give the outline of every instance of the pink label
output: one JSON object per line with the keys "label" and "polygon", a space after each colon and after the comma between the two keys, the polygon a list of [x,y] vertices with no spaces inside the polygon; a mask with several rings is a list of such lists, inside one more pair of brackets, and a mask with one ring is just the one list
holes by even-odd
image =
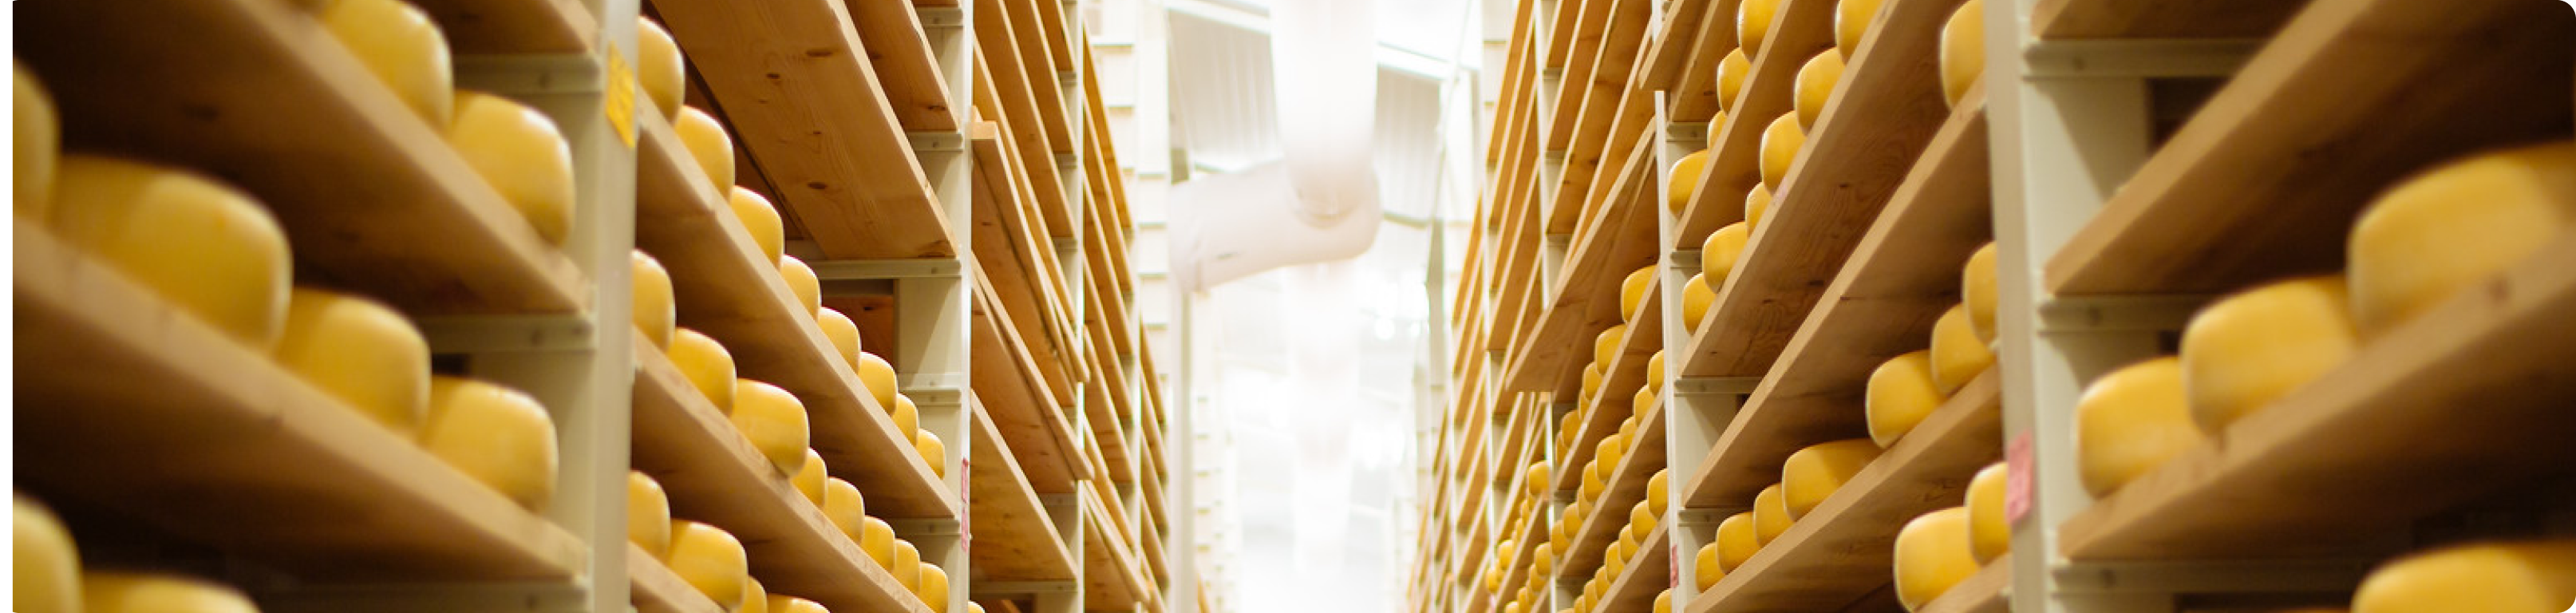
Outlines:
{"label": "pink label", "polygon": [[1673,543],[1668,546],[1669,553],[1668,558],[1668,575],[1667,586],[1678,585],[1680,573],[1680,561],[1682,557],[1678,543]]}
{"label": "pink label", "polygon": [[2031,433],[2023,432],[2008,443],[2006,449],[2007,473],[2007,488],[2005,494],[2005,510],[2008,523],[2018,524],[2030,513],[2034,498],[2032,443]]}
{"label": "pink label", "polygon": [[[971,458],[960,458],[959,463],[960,486],[959,490],[960,510],[971,508]],[[971,550],[972,538],[971,513],[961,513],[958,518],[960,550]]]}

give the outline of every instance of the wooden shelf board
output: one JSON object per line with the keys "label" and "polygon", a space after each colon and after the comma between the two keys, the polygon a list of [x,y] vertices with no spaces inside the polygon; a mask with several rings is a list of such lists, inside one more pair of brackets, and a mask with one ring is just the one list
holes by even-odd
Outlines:
{"label": "wooden shelf board", "polygon": [[1962,504],[1970,476],[2003,456],[1998,376],[1990,371],[1972,382],[1828,498],[1695,601],[1689,613],[1724,613],[1789,610],[1837,610],[1860,600],[1889,583],[1895,537],[1904,524],[1925,513]]}
{"label": "wooden shelf board", "polygon": [[1663,404],[1659,399],[1641,414],[1633,447],[1615,468],[1598,500],[1599,504],[1579,527],[1567,550],[1564,568],[1573,569],[1594,569],[1604,562],[1603,547],[1616,541],[1629,522],[1633,507],[1645,498],[1651,476],[1666,467],[1664,443],[1666,434],[1663,422]]}
{"label": "wooden shelf board", "polygon": [[1572,396],[1565,373],[1579,373],[1593,336],[1619,321],[1617,302],[1619,287],[1628,271],[1655,262],[1654,240],[1638,238],[1655,234],[1656,216],[1650,196],[1654,175],[1649,148],[1640,147],[1628,158],[1612,188],[1612,195],[1596,214],[1597,221],[1587,224],[1591,231],[1581,236],[1570,250],[1561,275],[1552,285],[1553,299],[1512,361],[1511,373],[1504,387],[1516,391],[1557,391],[1560,396]]}
{"label": "wooden shelf board", "polygon": [[1574,0],[1569,2],[1559,2],[1545,25],[1546,31],[1533,34],[1545,36],[1544,44],[1532,48],[1533,56],[1546,68],[1565,68],[1570,64],[1571,56],[1570,49],[1577,30],[1578,17],[1585,0]]}
{"label": "wooden shelf board", "polygon": [[1036,490],[1054,495],[1074,492],[1075,483],[1088,477],[1088,465],[1078,459],[1079,440],[1063,407],[1055,402],[1038,373],[1040,362],[1030,355],[1026,345],[1007,319],[997,315],[1002,307],[992,302],[992,291],[979,291],[974,315],[970,378],[978,401],[987,411]]}
{"label": "wooden shelf board", "polygon": [[1736,26],[1739,0],[1707,0],[1703,15],[1698,21],[1697,34],[1691,42],[1676,86],[1669,90],[1674,93],[1668,101],[1670,122],[1710,122],[1708,135],[1715,136],[1724,124],[1719,109],[1732,101],[1719,101],[1714,72],[1726,54],[1739,47]]}
{"label": "wooden shelf board", "polygon": [[1086,514],[1085,528],[1084,605],[1089,610],[1132,608],[1144,600],[1143,591],[1135,562],[1127,547],[1121,546],[1118,528],[1106,524],[1115,516],[1109,514],[1100,497],[1086,493],[1083,500],[1094,507],[1093,512]]}
{"label": "wooden shelf board", "polygon": [[1595,610],[1605,613],[1633,613],[1650,611],[1654,599],[1663,591],[1670,588],[1673,579],[1669,527],[1658,525],[1640,545],[1636,556],[1607,587]]}
{"label": "wooden shelf board", "polygon": [[1007,445],[990,414],[979,405],[973,413],[974,447],[970,519],[975,541],[970,551],[970,565],[978,579],[1004,581],[1068,581],[1076,578],[1076,566],[1049,514],[1015,459],[1015,450]]}
{"label": "wooden shelf board", "polygon": [[1582,113],[1584,132],[1575,136],[1575,148],[1568,152],[1553,199],[1543,204],[1542,216],[1546,218],[1545,233],[1552,235],[1584,232],[1581,227],[1605,200],[1614,197],[1615,179],[1623,168],[1615,164],[1640,150],[1648,151],[1648,166],[1656,165],[1651,153],[1657,140],[1646,125],[1653,114],[1652,92],[1631,86],[1623,79],[1613,83],[1617,90],[1592,100],[1601,104],[1588,106]]}
{"label": "wooden shelf board", "polygon": [[734,124],[736,142],[745,143],[763,172],[781,191],[775,197],[831,259],[942,258],[957,256],[949,225],[892,105],[840,0],[788,0],[761,4],[756,11],[729,0],[657,0],[654,6]]}
{"label": "wooden shelf board", "polygon": [[930,40],[913,3],[900,1],[841,0],[895,116],[904,130],[915,132],[955,132],[961,129],[959,116],[950,99],[947,81],[939,67]]}
{"label": "wooden shelf board", "polygon": [[888,518],[956,517],[958,504],[954,496],[912,450],[910,433],[896,434],[889,412],[879,405],[788,290],[774,263],[767,262],[728,207],[719,200],[669,126],[656,115],[638,116],[636,246],[655,257],[671,275],[679,323],[723,343],[735,362],[740,377],[771,383],[795,395],[810,413],[812,447],[826,458],[834,473],[863,488],[877,514]]}
{"label": "wooden shelf board", "polygon": [[1493,598],[1499,601],[1510,595],[1515,594],[1520,587],[1526,584],[1529,572],[1534,570],[1535,550],[1546,545],[1547,537],[1546,524],[1533,520],[1526,529],[1514,536],[1512,562],[1503,575],[1499,584],[1501,588]]}
{"label": "wooden shelf board", "polygon": [[1162,529],[1158,524],[1147,523],[1144,530],[1145,540],[1139,546],[1147,563],[1147,570],[1151,573],[1148,577],[1150,582],[1158,585],[1169,581],[1171,577],[1163,545],[1164,537]]}
{"label": "wooden shelf board", "polygon": [[2046,262],[2046,285],[2055,294],[2213,293],[2284,275],[2332,270],[2342,264],[2346,231],[2359,212],[2391,184],[2444,161],[2478,151],[2569,135],[2571,77],[2576,71],[2576,20],[2556,5],[2500,0],[2430,4],[2400,0],[2325,0],[2311,3],[2256,55],[2115,192],[2092,219]]}
{"label": "wooden shelf board", "polygon": [[1079,101],[1068,103],[1060,74],[1075,70],[1070,49],[1073,39],[1065,34],[1061,8],[1042,0],[1028,3],[1004,2],[991,5],[1007,12],[1016,40],[1016,45],[1029,86],[1039,102],[1052,152],[1070,153],[1075,151],[1075,128],[1068,115]]}
{"label": "wooden shelf board", "polygon": [[573,261],[547,242],[443,140],[442,131],[421,120],[310,16],[282,3],[260,0],[47,3],[25,7],[18,52],[62,110],[63,143],[71,150],[135,157],[205,173],[256,197],[286,233],[299,263],[298,279],[383,299],[412,315],[571,313],[585,309],[587,280]]}
{"label": "wooden shelf board", "polygon": [[1090,441],[1094,450],[1101,455],[1101,464],[1106,470],[1104,475],[1110,483],[1129,483],[1135,478],[1128,459],[1128,445],[1121,427],[1121,421],[1112,404],[1106,400],[1111,394],[1105,374],[1095,368],[1086,384],[1089,392],[1082,402],[1091,431]]}
{"label": "wooden shelf board", "polygon": [[[1638,0],[1593,0],[1561,4],[1563,10],[1574,11],[1574,33],[1564,58],[1559,87],[1552,101],[1554,105],[1540,130],[1547,151],[1582,151],[1571,145],[1575,122],[1597,90],[1610,90],[1605,96],[1615,101],[1626,88],[1626,70],[1606,74],[1597,72],[1605,56],[1628,55],[1635,47],[1634,36],[1644,25],[1643,3]],[[1623,30],[1630,33],[1628,45],[1615,47],[1604,44]],[[1614,9],[1619,9],[1620,20],[1635,23],[1616,25],[1610,23]]]}
{"label": "wooden shelf board", "polygon": [[[1645,368],[1653,353],[1660,349],[1660,279],[1651,280],[1636,317],[1630,319],[1630,329],[1612,363],[1605,367],[1604,382],[1587,404],[1593,407],[1591,415],[1579,422],[1570,448],[1557,452],[1556,457],[1567,467],[1577,468],[1590,461],[1596,452],[1598,443],[1616,431],[1623,420],[1655,407],[1633,407],[1635,392],[1646,384]],[[1581,470],[1560,470],[1551,475],[1553,491],[1576,490],[1581,483]],[[1587,355],[1593,345],[1587,341],[1583,346]]]}
{"label": "wooden shelf board", "polygon": [[1958,300],[1961,270],[1971,253],[1990,237],[1986,143],[1982,112],[1970,106],[1945,130],[1856,245],[1848,264],[1832,277],[1781,352],[1689,484],[1678,489],[1691,506],[1710,506],[1743,499],[1780,478],[1778,468],[1789,455],[1808,444],[1866,435],[1861,405],[1870,374],[1889,358],[1928,346],[1932,324]]}
{"label": "wooden shelf board", "polygon": [[19,484],[48,497],[61,496],[116,510],[172,534],[317,580],[349,579],[566,580],[582,566],[588,550],[576,537],[449,466],[420,447],[271,362],[266,355],[186,313],[110,267],[21,219],[14,228],[15,423]]}
{"label": "wooden shelf board", "polygon": [[[1499,99],[1494,113],[1494,133],[1500,134],[1506,131],[1503,127],[1513,125],[1527,103],[1527,94],[1531,78],[1532,31],[1534,0],[1518,0],[1501,75]],[[1490,165],[1498,164],[1504,155],[1506,138],[1490,138],[1484,154],[1484,162]]]}
{"label": "wooden shelf board", "polygon": [[1677,0],[1666,4],[1658,23],[1662,24],[1660,30],[1649,32],[1644,53],[1644,68],[1640,85],[1643,89],[1670,91],[1680,78],[1681,73],[1697,43],[1703,19],[1709,18],[1710,0]]}
{"label": "wooden shelf board", "polygon": [[[2576,333],[2576,271],[2576,238],[2561,237],[2532,258],[2373,340],[2353,360],[2233,425],[2071,518],[2060,528],[2064,552],[2075,560],[2284,555],[2367,546],[2371,535],[2401,533],[2412,520],[2576,464],[2576,449],[2564,443],[2576,430],[2576,413],[2566,412],[2563,399],[2576,392],[2576,347],[2563,342]],[[2477,407],[2474,419],[2461,415],[2460,407]]]}
{"label": "wooden shelf board", "polygon": [[973,200],[974,212],[971,224],[976,261],[1001,312],[1020,339],[1035,342],[1022,347],[1037,359],[1033,364],[1046,392],[1058,403],[1069,403],[1079,375],[1069,370],[1065,358],[1076,344],[1062,314],[1069,313],[1051,243],[1043,239],[1043,223],[1032,214],[1023,198],[1024,184],[1005,138],[990,122],[978,122],[972,139],[977,179]]}
{"label": "wooden shelf board", "polygon": [[2011,557],[2008,553],[1986,563],[1976,574],[1953,586],[1945,593],[1925,605],[1918,613],[2007,613],[2009,606],[2006,592],[2012,576]]}
{"label": "wooden shelf board", "polygon": [[1046,69],[1043,56],[1030,62],[1031,53],[1016,43],[1021,26],[1006,2],[973,13],[979,47],[976,59],[979,72],[987,73],[995,105],[986,116],[999,119],[1016,144],[1025,172],[1036,189],[1035,207],[1044,214],[1050,235],[1070,236],[1073,228],[1069,201],[1053,152],[1071,147],[1071,137],[1065,130],[1066,117],[1054,75]]}
{"label": "wooden shelf board", "polygon": [[2036,39],[2196,38],[2268,37],[2306,3],[2302,0],[2190,0],[2184,1],[2132,0],[2038,0],[2029,18]]}
{"label": "wooden shelf board", "polygon": [[687,583],[673,571],[639,546],[629,543],[626,558],[632,604],[641,613],[723,613],[723,609]]}
{"label": "wooden shelf board", "polygon": [[[1793,88],[1796,72],[1818,52],[1832,47],[1834,0],[1784,0],[1763,49],[1748,58],[1752,66],[1737,100],[1725,105],[1724,124],[1710,126],[1708,168],[1678,222],[1676,250],[1695,248],[1712,232],[1729,223],[1742,220],[1742,201],[1751,188],[1759,185],[1760,140],[1772,120],[1793,111]],[[1694,372],[1690,376],[1713,376],[1717,374]],[[1714,71],[1715,59],[1705,67]],[[1730,49],[1719,48],[1720,58]],[[1774,212],[1786,212],[1782,206]]]}
{"label": "wooden shelf board", "polygon": [[413,4],[431,17],[438,26],[452,51],[460,55],[557,53],[566,54],[587,54],[592,52],[597,33],[599,19],[591,14],[581,0],[423,0]]}

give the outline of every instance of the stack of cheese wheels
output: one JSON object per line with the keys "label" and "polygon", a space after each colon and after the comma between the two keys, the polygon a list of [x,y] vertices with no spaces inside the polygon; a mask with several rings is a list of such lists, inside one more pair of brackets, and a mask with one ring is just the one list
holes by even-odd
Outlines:
{"label": "stack of cheese wheels", "polygon": [[1968,509],[1952,507],[1924,514],[1907,523],[1899,532],[1894,545],[1893,572],[1896,595],[1900,603],[1909,610],[1918,610],[1979,570],[1979,562],[1970,552],[1970,523]]}
{"label": "stack of cheese wheels", "polygon": [[2351,613],[2441,613],[2475,611],[2483,613],[2559,613],[2576,600],[2576,538],[2554,540],[2476,543],[2454,546],[2399,558],[2376,569],[2365,578],[2354,595]]}

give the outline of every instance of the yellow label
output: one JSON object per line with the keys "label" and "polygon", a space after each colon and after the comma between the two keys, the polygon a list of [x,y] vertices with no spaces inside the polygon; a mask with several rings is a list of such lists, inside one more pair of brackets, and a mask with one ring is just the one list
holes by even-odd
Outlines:
{"label": "yellow label", "polygon": [[605,114],[614,129],[627,147],[632,148],[636,145],[637,139],[634,116],[636,100],[636,79],[622,52],[612,42],[607,49],[607,80],[604,98]]}

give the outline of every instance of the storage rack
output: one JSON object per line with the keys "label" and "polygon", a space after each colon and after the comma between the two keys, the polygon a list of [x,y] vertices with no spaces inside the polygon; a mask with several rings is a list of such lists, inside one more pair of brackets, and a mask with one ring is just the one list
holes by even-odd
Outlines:
{"label": "storage rack", "polygon": [[[1521,613],[1573,609],[1654,472],[1669,468],[1671,504],[1628,567],[1601,588],[1595,611],[1645,611],[1663,588],[1681,612],[1900,610],[1888,583],[1895,531],[1920,513],[1960,504],[1969,475],[2007,455],[2031,505],[2005,555],[1919,611],[2123,613],[2254,603],[2340,604],[2370,566],[2413,547],[2471,536],[2531,535],[2567,509],[2568,423],[2552,399],[2566,397],[2565,317],[2572,243],[2563,236],[2528,263],[2370,347],[2323,380],[2097,503],[2075,480],[2071,435],[2073,400],[2093,375],[2165,349],[2190,313],[2220,293],[2341,262],[2342,228],[2396,178],[2469,152],[2569,135],[2572,20],[2556,3],[2296,0],[2204,4],[2106,0],[1989,0],[1984,9],[1985,79],[1953,106],[1941,98],[1938,38],[1960,0],[1884,0],[1745,250],[1692,334],[1679,288],[1700,269],[1701,240],[1741,217],[1767,123],[1791,107],[1793,78],[1809,56],[1833,47],[1835,0],[1784,0],[1735,100],[1718,100],[1716,66],[1735,44],[1739,0],[1524,0],[1488,3],[1491,53],[1487,179],[1450,314],[1455,347],[1441,429],[1427,456],[1419,562],[1406,581],[1413,611],[1501,612],[1530,583],[1542,584]],[[1805,445],[1861,436],[1863,383],[1882,360],[1923,346],[1934,319],[1958,299],[1961,264],[1991,236],[2001,248],[1999,360],[1808,515],[1702,593],[1694,553]],[[1570,515],[1597,444],[1633,414],[1640,422],[1589,515]],[[1628,329],[1590,398],[1581,397],[1595,334],[1624,320]],[[1677,210],[1665,209],[1674,162],[1705,147],[1708,170]],[[1642,265],[1655,267],[1637,313],[1617,313],[1622,277]],[[1568,517],[1569,546],[1536,581],[1533,559]],[[1665,380],[1644,381],[1646,356],[1665,349]],[[1514,507],[1534,497],[1537,518],[1515,526]],[[2476,424],[2444,416],[2467,404],[2483,407]],[[1531,463],[1546,462],[1546,483],[1524,484]],[[1630,407],[1640,384],[1663,391]]]}
{"label": "storage rack", "polygon": [[[1168,590],[1164,405],[1135,309],[1132,227],[1077,2],[1050,0],[735,3],[709,0],[417,0],[454,47],[457,86],[502,94],[545,111],[569,138],[578,180],[578,219],[561,249],[546,244],[300,6],[255,1],[52,3],[25,9],[19,53],[62,108],[69,150],[115,152],[204,170],[261,198],[288,230],[299,278],[385,300],[419,324],[442,368],[526,390],[548,407],[560,437],[559,489],[543,514],[524,511],[25,220],[15,231],[21,486],[66,514],[87,558],[107,564],[173,568],[240,586],[269,611],[719,611],[625,536],[624,485],[630,466],[660,480],[677,516],[721,526],[746,544],[753,576],[773,593],[801,596],[841,611],[928,611],[788,483],[647,339],[629,331],[628,251],[651,252],[671,274],[681,324],[724,342],[743,375],[790,390],[808,409],[814,450],[952,582],[946,610],[1163,611]],[[638,13],[668,27],[690,63],[689,104],[713,113],[736,141],[740,184],[773,199],[789,221],[790,249],[824,279],[826,302],[860,322],[868,350],[891,360],[926,429],[946,443],[945,472],[923,461],[815,325],[660,114],[633,89]]]}

